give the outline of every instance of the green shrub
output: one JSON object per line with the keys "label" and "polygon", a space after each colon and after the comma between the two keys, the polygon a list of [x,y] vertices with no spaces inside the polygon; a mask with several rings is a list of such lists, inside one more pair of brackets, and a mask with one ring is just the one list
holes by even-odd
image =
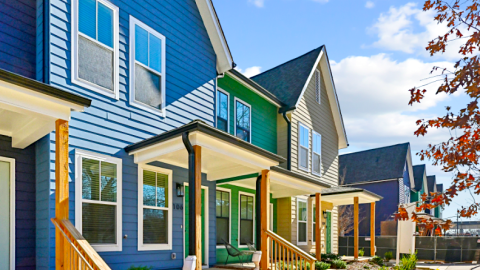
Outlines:
{"label": "green shrub", "polygon": [[142,266],[132,266],[127,269],[129,270],[152,270],[152,267]]}
{"label": "green shrub", "polygon": [[316,261],[315,264],[315,270],[325,270],[330,268],[331,264],[321,261]]}
{"label": "green shrub", "polygon": [[366,269],[370,269],[370,267],[368,265],[364,265],[363,268]]}
{"label": "green shrub", "polygon": [[336,269],[346,269],[347,267],[347,266],[346,262],[342,260],[337,259],[330,262],[332,263],[332,267]]}
{"label": "green shrub", "polygon": [[325,254],[321,254],[322,261],[326,261],[329,262],[334,260],[338,260],[341,259],[341,256],[333,253],[329,253]]}
{"label": "green shrub", "polygon": [[417,260],[416,251],[414,254],[408,255],[402,257],[401,260],[400,264],[397,269],[402,270],[412,270],[416,269]]}
{"label": "green shrub", "polygon": [[384,260],[378,256],[374,256],[370,261],[374,263],[375,264],[380,265],[378,266],[383,266]]}
{"label": "green shrub", "polygon": [[389,260],[393,259],[393,254],[390,250],[389,252],[386,252],[384,256],[385,257],[385,261],[391,261]]}
{"label": "green shrub", "polygon": [[364,256],[364,251],[365,253],[364,248],[363,248],[359,250],[359,256],[362,257]]}

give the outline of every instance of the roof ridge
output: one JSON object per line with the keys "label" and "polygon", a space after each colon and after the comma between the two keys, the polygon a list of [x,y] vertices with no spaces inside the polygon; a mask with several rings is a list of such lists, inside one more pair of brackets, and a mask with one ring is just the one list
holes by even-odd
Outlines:
{"label": "roof ridge", "polygon": [[364,150],[353,152],[342,154],[339,156],[345,156],[349,155],[362,153],[376,150],[380,150],[380,149],[392,147],[404,145],[409,144],[407,145],[411,144],[408,142],[404,142],[406,143],[402,143],[391,145],[385,146],[374,148]]}

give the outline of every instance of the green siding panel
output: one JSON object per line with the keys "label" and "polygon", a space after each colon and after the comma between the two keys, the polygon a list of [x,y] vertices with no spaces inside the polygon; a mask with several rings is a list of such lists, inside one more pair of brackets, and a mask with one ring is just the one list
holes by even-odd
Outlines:
{"label": "green siding panel", "polygon": [[218,80],[218,86],[222,89],[230,94],[229,101],[229,117],[230,121],[229,126],[229,132],[234,135],[234,101],[235,97],[247,103],[252,106],[251,120],[252,144],[256,145],[273,153],[277,153],[277,116],[278,110],[276,106],[270,103],[265,99],[251,90],[228,75],[227,73],[224,77]]}

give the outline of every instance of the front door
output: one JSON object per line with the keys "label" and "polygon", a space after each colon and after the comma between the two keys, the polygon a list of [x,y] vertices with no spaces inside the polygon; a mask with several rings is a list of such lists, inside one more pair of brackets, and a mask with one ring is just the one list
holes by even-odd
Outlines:
{"label": "front door", "polygon": [[12,176],[12,162],[7,159],[0,157],[0,227],[0,269],[13,269],[13,262],[12,255],[13,247],[12,238],[14,227],[11,226],[12,218],[12,207],[11,203],[13,186]]}
{"label": "front door", "polygon": [[326,250],[327,254],[330,253],[331,253],[331,232],[331,221],[332,223],[331,216],[331,212],[327,212],[327,216],[326,225],[327,229],[326,242]]}
{"label": "front door", "polygon": [[[201,195],[201,204],[202,202],[201,211],[201,229],[202,235],[201,233],[202,248],[201,253],[202,251],[202,265],[206,265],[206,251],[205,253],[206,248],[205,241],[206,237],[205,222],[205,188],[202,188]],[[189,221],[188,223],[189,217],[189,187],[185,185],[184,206],[184,212],[185,234],[185,257],[189,256],[188,255],[189,245]]]}

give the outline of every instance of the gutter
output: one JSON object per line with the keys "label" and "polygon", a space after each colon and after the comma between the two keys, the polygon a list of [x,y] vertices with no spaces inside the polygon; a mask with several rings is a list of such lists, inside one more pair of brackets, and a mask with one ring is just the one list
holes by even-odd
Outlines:
{"label": "gutter", "polygon": [[195,173],[195,152],[193,147],[189,139],[189,131],[182,133],[182,140],[188,153],[188,171],[189,193],[189,218],[188,222],[190,230],[189,231],[189,246],[188,255],[194,256],[196,253],[195,243],[196,235],[195,218],[191,218],[196,216],[195,210],[196,208],[195,192],[196,188]]}
{"label": "gutter", "polygon": [[261,213],[261,195],[260,197],[261,191],[261,181],[262,175],[258,175],[256,181],[256,186],[255,207],[255,216],[256,214],[255,223],[255,235],[257,240],[256,243],[256,248],[257,250],[261,250],[261,217],[260,219]]}

